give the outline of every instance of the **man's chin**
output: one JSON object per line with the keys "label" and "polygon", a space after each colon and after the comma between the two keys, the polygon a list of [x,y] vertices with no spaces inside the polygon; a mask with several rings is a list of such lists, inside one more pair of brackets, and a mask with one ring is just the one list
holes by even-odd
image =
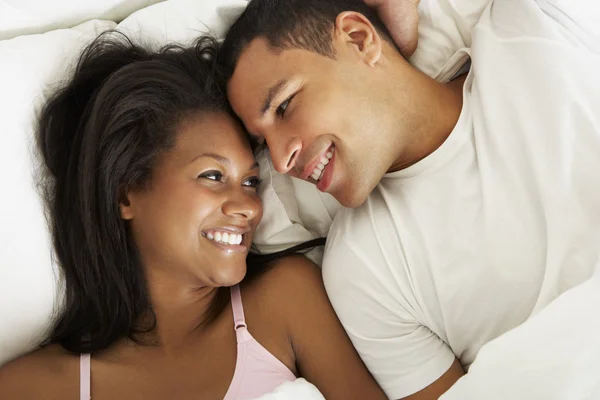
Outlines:
{"label": "man's chin", "polygon": [[368,197],[369,193],[365,193],[360,190],[353,190],[352,189],[345,191],[337,191],[330,194],[343,206],[347,208],[357,208],[363,205]]}

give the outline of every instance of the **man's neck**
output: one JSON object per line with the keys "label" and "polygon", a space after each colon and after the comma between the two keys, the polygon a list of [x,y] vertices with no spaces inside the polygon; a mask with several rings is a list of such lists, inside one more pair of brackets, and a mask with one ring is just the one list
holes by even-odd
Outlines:
{"label": "man's neck", "polygon": [[[393,172],[407,168],[425,158],[439,148],[450,135],[457,123],[462,110],[463,100],[463,87],[466,75],[461,76],[446,84],[442,84],[422,74],[418,79],[418,88],[413,89],[419,94],[412,99],[415,112],[410,122],[404,121],[398,125],[403,129],[402,136],[409,139],[405,142],[400,143],[399,156],[387,172]],[[405,117],[400,114],[400,118]]]}

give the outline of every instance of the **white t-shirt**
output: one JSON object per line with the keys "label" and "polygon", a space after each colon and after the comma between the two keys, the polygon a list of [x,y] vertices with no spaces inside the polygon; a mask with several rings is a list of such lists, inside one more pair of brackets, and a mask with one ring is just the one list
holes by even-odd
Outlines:
{"label": "white t-shirt", "polygon": [[438,379],[457,357],[467,370],[483,344],[519,325],[566,290],[588,279],[600,257],[600,56],[594,47],[599,44],[553,1],[496,1],[487,8],[473,33],[472,48],[464,51],[471,56],[472,66],[464,86],[464,107],[455,129],[441,147],[420,162],[404,170],[386,175],[361,208],[340,210],[330,230],[323,266],[324,281],[333,306],[365,363],[390,398],[398,399],[419,391]]}

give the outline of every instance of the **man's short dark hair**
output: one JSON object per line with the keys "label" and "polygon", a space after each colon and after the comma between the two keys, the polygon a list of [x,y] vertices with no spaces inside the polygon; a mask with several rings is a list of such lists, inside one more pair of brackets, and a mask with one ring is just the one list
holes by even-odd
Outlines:
{"label": "man's short dark hair", "polygon": [[230,29],[222,46],[219,58],[227,79],[232,76],[240,56],[252,40],[260,37],[265,38],[273,49],[280,50],[292,48],[298,48],[314,52],[335,59],[335,53],[332,43],[332,36],[337,16],[344,11],[354,11],[363,14],[379,32],[383,38],[393,44],[391,37],[387,29],[374,10],[369,7],[361,0],[251,0],[243,13]]}

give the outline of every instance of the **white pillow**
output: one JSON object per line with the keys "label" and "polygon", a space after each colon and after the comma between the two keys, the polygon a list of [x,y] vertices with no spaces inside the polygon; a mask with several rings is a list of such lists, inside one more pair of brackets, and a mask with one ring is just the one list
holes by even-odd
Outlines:
{"label": "white pillow", "polygon": [[69,28],[86,21],[93,19],[120,21],[134,11],[163,0],[37,0],[0,0],[0,40],[10,39],[21,35],[42,33],[61,28]]}
{"label": "white pillow", "polygon": [[246,0],[171,0],[136,11],[118,25],[118,29],[128,35],[135,41],[151,47],[158,48],[173,41],[180,44],[189,44],[203,33],[210,33],[217,37],[222,39],[230,26],[239,16],[247,4]]}
{"label": "white pillow", "polygon": [[0,178],[3,188],[0,206],[0,364],[30,349],[39,342],[49,323],[58,292],[51,260],[51,247],[40,200],[35,190],[35,171],[32,154],[33,134],[36,110],[45,98],[44,91],[53,85],[68,67],[83,45],[98,33],[116,26],[112,21],[90,21],[72,29],[55,31],[40,35],[25,36],[0,42],[0,130],[2,134],[2,144],[0,148]]}
{"label": "white pillow", "polygon": [[[331,195],[318,191],[315,186],[302,180],[290,178],[275,171],[268,150],[262,150],[256,155],[260,166],[260,174],[263,181],[259,189],[259,193],[263,201],[264,209],[263,218],[257,229],[253,243],[261,253],[273,253],[316,238],[326,237],[334,216],[337,211],[341,206]],[[314,262],[321,265],[323,253],[323,247],[318,247],[305,254]]]}
{"label": "white pillow", "polygon": [[472,29],[480,18],[485,8],[492,0],[422,0],[419,4],[419,43],[417,49],[409,61],[417,68],[433,78],[437,78],[443,68],[459,49],[471,46],[472,34]]}

